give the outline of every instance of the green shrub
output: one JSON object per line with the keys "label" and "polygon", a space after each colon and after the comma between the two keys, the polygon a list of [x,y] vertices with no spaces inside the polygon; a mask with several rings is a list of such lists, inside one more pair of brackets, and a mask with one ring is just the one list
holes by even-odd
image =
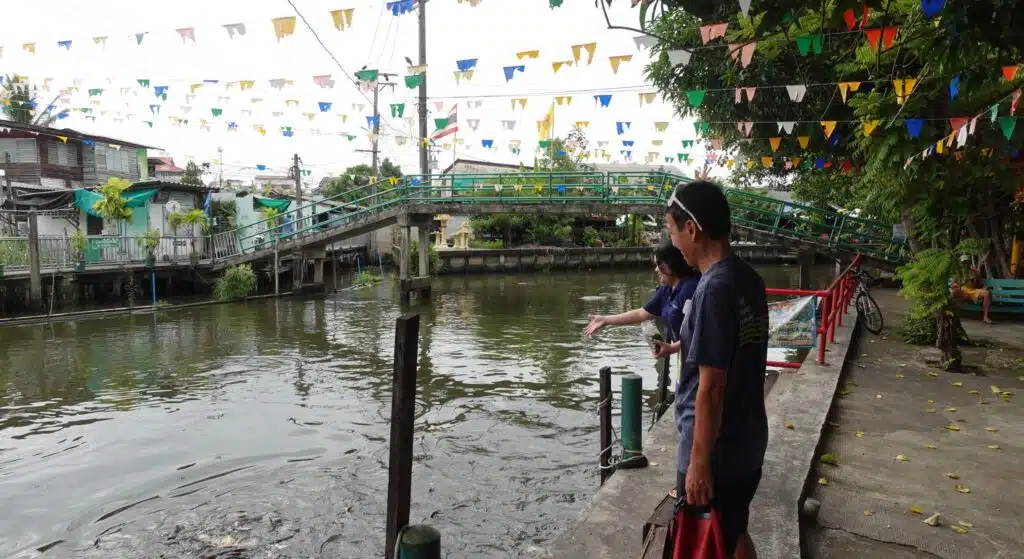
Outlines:
{"label": "green shrub", "polygon": [[[419,253],[417,241],[411,241],[408,258],[410,277],[414,277],[419,275]],[[441,259],[432,245],[428,250],[429,255],[428,260],[428,275],[434,275],[441,270]]]}
{"label": "green shrub", "polygon": [[477,249],[500,249],[504,248],[504,243],[500,240],[493,240],[471,239],[469,245],[470,243],[470,248]]}
{"label": "green shrub", "polygon": [[236,266],[232,266],[227,269],[222,277],[216,281],[214,292],[215,297],[220,300],[231,300],[244,298],[255,292],[257,287],[257,282],[255,273],[249,263]]}
{"label": "green shrub", "polygon": [[379,283],[383,280],[380,275],[374,271],[370,270],[363,270],[357,274],[353,282],[353,287],[361,287],[374,285]]}
{"label": "green shrub", "polygon": [[588,226],[583,229],[582,238],[583,244],[588,247],[592,247],[596,246],[598,241],[600,240],[600,236],[598,232],[593,226]]}
{"label": "green shrub", "polygon": [[0,242],[0,265],[22,265],[28,263],[28,244],[26,240],[11,240]]}

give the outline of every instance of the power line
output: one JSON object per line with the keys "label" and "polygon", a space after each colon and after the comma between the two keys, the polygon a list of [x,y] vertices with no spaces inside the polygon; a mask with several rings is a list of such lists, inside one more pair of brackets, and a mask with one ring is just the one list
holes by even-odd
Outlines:
{"label": "power line", "polygon": [[[302,13],[298,9],[293,0],[286,0],[290,5],[298,16],[303,22],[323,49],[335,63],[345,76],[356,88],[359,93],[367,102],[372,104],[371,100],[362,90],[360,85],[344,67],[330,49],[326,45],[312,26]],[[393,126],[387,120],[382,118],[383,122],[389,127],[398,132],[402,132]]]}

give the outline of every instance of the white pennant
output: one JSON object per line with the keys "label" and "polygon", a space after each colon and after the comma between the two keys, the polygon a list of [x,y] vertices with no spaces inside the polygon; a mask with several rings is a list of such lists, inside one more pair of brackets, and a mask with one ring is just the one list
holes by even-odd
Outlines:
{"label": "white pennant", "polygon": [[744,16],[747,16],[750,8],[751,0],[738,0],[739,2],[741,11]]}
{"label": "white pennant", "polygon": [[480,121],[479,119],[468,119],[467,122],[468,126],[475,132],[478,128]]}
{"label": "white pennant", "polygon": [[502,122],[505,129],[510,131],[514,130],[516,122],[516,120],[503,120]]}
{"label": "white pennant", "polygon": [[791,135],[795,125],[795,122],[791,121],[781,121],[777,123],[779,132],[784,132]]}
{"label": "white pennant", "polygon": [[962,147],[966,144],[968,137],[969,132],[967,127],[965,126],[960,128],[957,138],[957,146]]}
{"label": "white pennant", "polygon": [[639,51],[644,48],[651,49],[656,43],[656,38],[646,35],[635,36],[634,41]]}
{"label": "white pennant", "polygon": [[786,88],[788,93],[791,100],[798,103],[802,101],[806,93],[807,89],[807,85],[787,85]]}
{"label": "white pennant", "polygon": [[975,128],[979,117],[975,116],[971,121],[969,127],[969,134],[972,135],[975,133]]}
{"label": "white pennant", "polygon": [[680,65],[686,66],[691,61],[692,52],[684,49],[672,50],[667,52],[670,62],[673,67]]}
{"label": "white pennant", "polygon": [[751,134],[753,123],[752,121],[737,121],[737,127],[740,132],[744,133],[745,136],[749,136]]}

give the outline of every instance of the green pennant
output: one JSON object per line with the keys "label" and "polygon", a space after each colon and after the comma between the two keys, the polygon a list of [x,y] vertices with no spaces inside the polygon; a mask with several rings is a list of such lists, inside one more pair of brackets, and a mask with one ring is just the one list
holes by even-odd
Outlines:
{"label": "green pennant", "polygon": [[104,90],[102,89],[89,89],[88,92],[89,97],[101,96]]}
{"label": "green pennant", "polygon": [[665,162],[668,163],[674,163],[675,159],[675,158],[668,156],[670,157],[665,157]]}
{"label": "green pennant", "polygon": [[402,118],[404,114],[405,104],[401,102],[401,104],[390,104],[391,110],[391,114],[393,118]]}
{"label": "green pennant", "polygon": [[152,128],[153,126],[153,122],[151,121],[143,121],[149,126],[147,127]]}
{"label": "green pennant", "polygon": [[805,35],[796,37],[796,43],[801,56],[807,56],[812,49],[814,54],[817,55],[821,54],[823,46],[822,37],[819,33],[819,35]]}
{"label": "green pennant", "polygon": [[688,161],[689,155],[686,153],[678,153],[677,155],[679,160],[682,161]]}
{"label": "green pennant", "polygon": [[997,103],[990,107],[990,122],[994,122],[997,120],[999,109],[999,104]]}
{"label": "green pennant", "polygon": [[696,108],[701,106],[703,102],[706,92],[706,90],[691,90],[686,92],[688,104],[692,107]]}
{"label": "green pennant", "polygon": [[694,141],[692,140],[682,140],[681,142],[684,149],[687,149],[693,146]]}
{"label": "green pennant", "polygon": [[548,149],[549,148],[551,144],[551,140],[540,140],[538,144],[540,148],[544,149]]}
{"label": "green pennant", "polygon": [[377,81],[379,72],[379,70],[375,69],[366,69],[366,70],[357,71],[356,75],[359,80],[362,81],[372,82]]}
{"label": "green pennant", "polygon": [[222,114],[222,109],[220,108],[212,108],[211,111],[213,117],[220,117]]}
{"label": "green pennant", "polygon": [[513,154],[518,155],[520,154],[520,149],[518,148],[514,148],[510,150]]}
{"label": "green pennant", "polygon": [[1015,129],[1017,117],[1013,116],[1006,116],[1002,117],[999,117],[999,124],[1002,131],[1007,140],[1010,140],[1012,136]]}
{"label": "green pennant", "polygon": [[140,86],[146,88],[150,87],[150,80],[148,79],[138,79],[137,82]]}
{"label": "green pennant", "polygon": [[[710,123],[706,122],[696,121],[694,124],[696,134],[705,134],[709,132]],[[690,147],[684,144],[684,147]]]}
{"label": "green pennant", "polygon": [[434,118],[435,127],[439,130],[446,128],[449,122],[449,118]]}
{"label": "green pennant", "polygon": [[406,86],[411,89],[416,88],[425,83],[425,74],[405,75],[404,79]]}
{"label": "green pennant", "polygon": [[353,135],[347,135],[347,140],[350,141],[350,142],[355,140],[357,136]]}

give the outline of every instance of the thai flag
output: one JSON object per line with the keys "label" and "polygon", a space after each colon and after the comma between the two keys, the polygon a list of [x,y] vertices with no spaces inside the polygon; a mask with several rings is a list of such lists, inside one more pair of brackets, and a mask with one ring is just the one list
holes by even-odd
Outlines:
{"label": "thai flag", "polygon": [[430,139],[435,141],[458,132],[457,109],[457,104],[452,106],[452,108],[448,116],[448,124],[442,129],[436,130]]}

